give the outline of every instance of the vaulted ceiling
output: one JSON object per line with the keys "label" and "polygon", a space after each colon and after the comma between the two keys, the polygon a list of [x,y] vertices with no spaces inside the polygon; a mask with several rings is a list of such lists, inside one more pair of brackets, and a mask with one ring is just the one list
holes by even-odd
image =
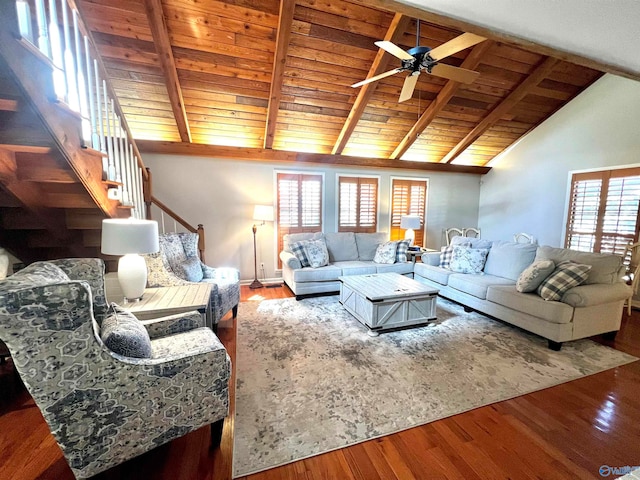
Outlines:
{"label": "vaulted ceiling", "polygon": [[[511,39],[400,5],[396,2],[321,0],[78,0],[77,5],[94,38],[131,131],[143,151],[207,154],[226,157],[293,158],[296,151],[339,163],[350,163],[345,157],[358,158],[354,163],[382,166],[407,165],[406,160],[446,165],[486,166],[489,161],[599,78],[607,67],[581,58]],[[422,17],[420,44],[434,48],[470,30],[488,39],[442,60],[481,73],[473,83],[466,85],[424,73],[420,75],[413,97],[404,103],[397,102],[406,73],[399,73],[357,89],[350,86],[368,77],[400,66],[399,60],[375,47],[374,41],[388,39],[406,50],[416,45],[416,16]]]}

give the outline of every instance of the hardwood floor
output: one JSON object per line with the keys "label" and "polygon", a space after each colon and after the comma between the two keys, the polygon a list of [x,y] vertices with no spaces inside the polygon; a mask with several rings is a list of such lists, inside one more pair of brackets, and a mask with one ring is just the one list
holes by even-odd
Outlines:
{"label": "hardwood floor", "polygon": [[[481,408],[422,426],[242,478],[246,480],[305,479],[476,479],[601,479],[600,465],[619,466],[640,465],[640,361],[544,390]],[[0,479],[22,480],[49,479],[72,480],[73,476],[34,402],[24,388],[9,361],[0,367]],[[225,424],[221,447],[213,451],[208,450],[209,428],[203,428],[103,473],[96,479],[146,479],[210,480],[231,478],[234,406],[232,399],[231,414]],[[634,311],[631,317],[623,316],[623,325],[615,341],[606,341],[598,337],[594,340],[640,357],[640,312]],[[293,296],[287,287],[253,290],[242,286],[242,302]],[[235,324],[228,315],[220,324],[218,334],[235,360]],[[232,380],[232,395],[235,384],[235,376]]]}

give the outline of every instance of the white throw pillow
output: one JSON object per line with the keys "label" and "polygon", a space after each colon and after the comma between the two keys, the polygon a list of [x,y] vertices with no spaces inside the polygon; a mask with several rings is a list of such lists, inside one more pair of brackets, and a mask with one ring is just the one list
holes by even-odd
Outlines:
{"label": "white throw pillow", "polygon": [[481,274],[485,264],[489,249],[483,249],[467,248],[458,246],[454,246],[450,264],[450,268],[453,272],[472,274]]}
{"label": "white throw pillow", "polygon": [[398,241],[390,241],[385,243],[381,244],[377,247],[373,262],[381,264],[391,264],[395,263],[396,258],[396,254]]}
{"label": "white throw pillow", "polygon": [[534,292],[540,285],[555,269],[555,263],[551,260],[540,260],[542,261],[535,262],[528,266],[519,276],[516,283],[516,291],[523,293]]}
{"label": "white throw pillow", "polygon": [[316,268],[324,266],[328,264],[329,260],[329,256],[326,245],[324,239],[319,239],[317,240],[309,240],[304,246],[305,252],[310,264],[311,268]]}

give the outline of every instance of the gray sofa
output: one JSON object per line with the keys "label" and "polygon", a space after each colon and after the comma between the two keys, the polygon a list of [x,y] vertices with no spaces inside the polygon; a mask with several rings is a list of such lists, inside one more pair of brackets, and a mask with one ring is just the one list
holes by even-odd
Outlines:
{"label": "gray sofa", "polygon": [[[548,339],[550,348],[559,350],[563,342],[605,333],[612,337],[619,330],[624,302],[631,294],[630,287],[622,280],[625,270],[620,256],[582,252],[566,249],[509,242],[493,242],[477,239],[463,239],[471,243],[472,248],[490,248],[483,274],[456,273],[438,266],[440,261],[440,253],[422,255],[422,263],[415,264],[414,279],[438,289],[440,295],[464,305],[468,309],[475,310],[530,331]],[[592,266],[588,278],[584,283],[567,291],[559,301],[546,301],[536,293],[521,293],[516,290],[516,281],[524,269],[532,263],[541,260],[552,260],[556,264],[568,260]]]}
{"label": "gray sofa", "polygon": [[[410,262],[402,262],[391,264],[379,264],[373,262],[377,246],[389,240],[389,234],[384,232],[374,233],[356,233],[350,232],[328,233],[317,232],[285,235],[283,239],[284,249],[279,255],[282,262],[282,274],[284,280],[299,300],[305,296],[339,292],[340,288],[339,276],[392,272],[412,276],[414,263]],[[329,255],[329,265],[317,268],[303,267],[300,262],[290,249],[289,244],[298,241],[315,239],[324,237]]]}

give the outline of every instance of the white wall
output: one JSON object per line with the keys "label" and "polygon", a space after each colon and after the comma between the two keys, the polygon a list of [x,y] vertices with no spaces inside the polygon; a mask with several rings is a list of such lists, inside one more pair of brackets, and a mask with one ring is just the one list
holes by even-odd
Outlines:
{"label": "white wall", "polygon": [[[379,231],[389,231],[390,184],[392,176],[404,177],[427,178],[429,182],[427,213],[427,247],[440,248],[443,229],[452,226],[470,227],[477,225],[480,179],[479,175],[426,172],[411,170],[375,170],[371,169],[284,164],[274,164],[185,156],[144,154],[144,162],[151,170],[153,177],[153,192],[156,197],[194,226],[200,223],[204,224],[206,237],[206,263],[212,266],[233,266],[240,269],[242,280],[252,279],[254,274],[253,257],[252,215],[254,204],[275,204],[275,170],[324,172],[325,202],[324,231],[329,232],[337,231],[336,208],[337,174],[364,175],[376,175],[380,177]],[[259,227],[257,235],[258,253],[258,269],[261,261],[265,263],[265,278],[275,278],[276,255],[274,223]],[[259,270],[258,277],[263,278]]]}
{"label": "white wall", "polygon": [[492,171],[482,178],[479,213],[479,223],[484,238],[511,240],[513,233],[523,231],[534,234],[541,244],[563,246],[570,172],[578,170],[603,169],[640,163],[640,83],[610,75],[605,75],[510,149],[492,162]]}

